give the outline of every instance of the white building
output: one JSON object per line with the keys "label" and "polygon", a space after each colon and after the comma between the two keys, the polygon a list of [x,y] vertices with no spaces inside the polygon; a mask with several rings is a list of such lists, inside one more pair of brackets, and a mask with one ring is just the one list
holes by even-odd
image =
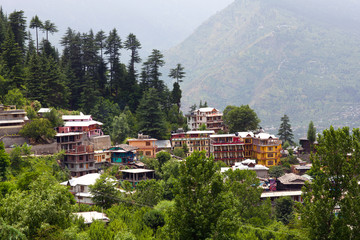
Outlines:
{"label": "white building", "polygon": [[92,199],[91,201],[92,195],[89,191],[89,186],[95,184],[96,180],[100,177],[100,173],[90,173],[92,174],[87,174],[83,176],[75,178],[73,178],[67,181],[60,183],[61,185],[68,186],[70,187],[69,191],[73,194],[77,203],[92,204],[93,204]]}
{"label": "white building", "polygon": [[[268,170],[270,169],[262,165],[256,164],[256,160],[248,159],[247,159],[241,162],[236,162],[234,166],[231,167],[232,170],[237,170],[235,169],[244,170],[251,170],[256,172],[258,178],[268,178]],[[222,167],[221,170],[221,172],[225,172],[231,168],[229,167]]]}
{"label": "white building", "polygon": [[207,108],[201,108],[194,111],[187,115],[186,114],[187,120],[188,128],[193,131],[200,129],[201,125],[205,124],[208,131],[209,130],[214,130],[216,133],[220,130],[224,130],[223,115],[218,109],[209,107],[205,107]]}

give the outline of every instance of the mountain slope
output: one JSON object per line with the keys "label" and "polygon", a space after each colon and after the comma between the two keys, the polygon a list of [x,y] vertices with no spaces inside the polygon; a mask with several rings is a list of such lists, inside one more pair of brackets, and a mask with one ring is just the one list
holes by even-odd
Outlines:
{"label": "mountain slope", "polygon": [[165,55],[168,67],[180,62],[186,67],[187,77],[182,85],[184,110],[194,103],[205,100],[212,106],[223,109],[228,105],[250,104],[257,112],[264,126],[278,126],[282,115],[287,114],[294,126],[306,126],[311,119],[321,128],[327,127],[331,124],[336,126],[345,125],[355,126],[360,123],[359,66],[360,59],[359,34],[358,28],[360,21],[356,13],[360,8],[358,3],[352,0],[342,1],[340,5],[334,0],[327,1],[293,0],[238,0],[200,26],[192,35],[179,45],[168,51]]}

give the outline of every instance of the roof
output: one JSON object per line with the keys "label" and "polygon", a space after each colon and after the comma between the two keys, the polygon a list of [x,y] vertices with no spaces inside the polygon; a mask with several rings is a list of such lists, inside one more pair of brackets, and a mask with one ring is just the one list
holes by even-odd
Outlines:
{"label": "roof", "polygon": [[238,135],[243,138],[247,137],[249,134],[251,138],[252,136],[253,138],[254,134],[253,132],[238,132]]}
{"label": "roof", "polygon": [[107,222],[111,221],[110,220],[104,213],[96,212],[97,211],[93,211],[91,212],[81,212],[73,213],[73,214],[78,216],[84,218],[84,223],[86,224],[90,224],[95,220],[101,220]]}
{"label": "roof", "polygon": [[296,166],[295,169],[298,170],[309,170],[312,168],[309,166]]}
{"label": "roof", "polygon": [[256,134],[255,137],[255,138],[266,139],[273,138],[271,139],[276,139],[278,138],[274,135],[272,135],[268,133],[258,133],[260,134]]}
{"label": "roof", "polygon": [[47,113],[51,111],[51,108],[40,108],[38,112],[39,113]]}
{"label": "roof", "polygon": [[24,123],[24,120],[0,120],[0,124],[15,123]]}
{"label": "roof", "polygon": [[171,148],[171,144],[170,140],[157,140],[155,143],[158,148]]}
{"label": "roof", "polygon": [[155,172],[155,170],[145,169],[128,169],[126,170],[120,170],[120,172],[129,173],[144,173],[151,172]]}
{"label": "roof", "polygon": [[73,120],[90,120],[88,121],[92,120],[92,119],[91,115],[63,115],[62,118],[64,121]]}
{"label": "roof", "polygon": [[213,134],[216,132],[213,130],[206,130],[204,131],[189,131],[185,133],[187,134]]}
{"label": "roof", "polygon": [[144,139],[140,138],[142,139],[129,139],[126,141],[155,141],[158,139],[152,138]]}
{"label": "roof", "polygon": [[261,194],[261,198],[277,197],[294,196],[301,196],[302,192],[303,191],[274,191],[272,192],[264,192]]}
{"label": "roof", "polygon": [[289,173],[284,175],[283,176],[278,178],[278,182],[279,181],[283,184],[289,184],[287,185],[296,184],[304,184],[305,181],[308,181],[308,179],[304,177],[297,175],[293,173]]}
{"label": "roof", "polygon": [[205,107],[207,108],[200,108],[197,110],[194,111],[206,112],[210,112],[214,110],[215,109],[216,111],[220,111],[215,108],[210,107]]}
{"label": "roof", "polygon": [[84,122],[78,121],[69,121],[64,123],[64,126],[67,127],[86,127],[92,125],[103,125],[103,123],[96,121],[92,120],[90,121],[82,121]]}
{"label": "roof", "polygon": [[138,147],[127,145],[129,144],[119,144],[111,147],[119,147],[127,151],[133,151],[138,149]]}
{"label": "roof", "polygon": [[226,137],[235,137],[235,134],[213,134],[215,135],[211,135],[210,138]]}
{"label": "roof", "polygon": [[86,132],[71,132],[67,133],[58,133],[57,132],[56,137],[68,136],[81,135],[85,133]]}
{"label": "roof", "polygon": [[96,180],[100,177],[100,174],[98,173],[90,173],[92,174],[87,174],[77,178],[73,178],[67,181],[60,183],[61,185],[65,185],[65,186],[69,185],[71,186],[84,185],[86,186],[95,184]]}
{"label": "roof", "polygon": [[[256,164],[256,160],[251,159],[247,159],[243,161],[242,160],[241,164],[252,164],[250,163],[255,164]],[[237,164],[236,162],[235,165]]]}

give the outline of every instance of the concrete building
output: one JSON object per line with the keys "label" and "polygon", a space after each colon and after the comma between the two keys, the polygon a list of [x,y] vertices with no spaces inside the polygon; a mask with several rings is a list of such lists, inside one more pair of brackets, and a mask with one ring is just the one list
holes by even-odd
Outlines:
{"label": "concrete building", "polygon": [[225,127],[223,121],[223,114],[218,110],[215,108],[207,107],[205,108],[201,108],[194,111],[187,115],[186,114],[187,120],[188,128],[193,131],[199,130],[201,126],[201,125],[205,124],[207,130],[212,130],[216,132],[220,130],[225,130]]}
{"label": "concrete building", "polygon": [[181,148],[185,145],[187,146],[189,151],[187,154],[187,156],[191,155],[194,151],[206,151],[206,156],[209,157],[211,152],[210,145],[210,135],[215,134],[214,130],[207,130],[205,131],[193,131],[174,133],[171,136],[171,144],[173,149],[180,148]]}
{"label": "concrete building", "polygon": [[129,181],[135,188],[140,181],[154,179],[155,177],[155,170],[145,169],[128,169],[126,170],[120,170],[120,171],[122,174],[122,180],[125,181]]}
{"label": "concrete building", "polygon": [[256,160],[257,158],[257,163],[268,167],[271,166],[277,165],[280,161],[281,154],[280,152],[282,149],[281,144],[281,140],[273,135],[271,135],[267,133],[258,133],[252,138],[253,150],[253,156]]}
{"label": "concrete building", "polygon": [[0,104],[0,136],[15,135],[17,135],[22,128],[25,124],[28,119],[27,119],[25,110],[21,109],[16,109],[16,105],[11,105],[7,106],[2,104]]}
{"label": "concrete building", "polygon": [[137,157],[140,158],[143,156],[153,158],[157,157],[156,156],[157,148],[156,143],[157,139],[153,138],[149,137],[151,136],[139,134],[137,139],[129,139],[128,141],[130,146],[136,147],[138,148],[136,152]]}
{"label": "concrete building", "polygon": [[230,169],[235,170],[239,169],[240,170],[248,170],[255,171],[258,178],[268,178],[269,176],[268,174],[269,168],[266,167],[262,165],[256,164],[256,160],[255,160],[248,159],[241,162],[237,162],[231,167],[223,167],[221,168],[221,172],[225,172]]}
{"label": "concrete building", "polygon": [[64,160],[62,161],[62,165],[70,170],[71,174],[71,176],[76,177],[82,176],[91,173],[96,173],[97,169],[95,165],[94,154],[94,150],[92,145],[79,145],[77,146],[76,146],[71,149],[66,150],[66,155],[64,156]]}
{"label": "concrete building", "polygon": [[237,132],[236,134],[230,134],[210,135],[210,145],[211,153],[213,153],[214,159],[216,161],[222,161],[228,165],[234,165],[235,162],[239,162],[243,160],[244,158],[244,139],[239,136]]}

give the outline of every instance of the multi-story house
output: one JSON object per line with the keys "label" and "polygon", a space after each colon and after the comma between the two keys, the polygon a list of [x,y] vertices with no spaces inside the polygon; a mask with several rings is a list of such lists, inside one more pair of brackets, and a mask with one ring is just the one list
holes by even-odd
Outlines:
{"label": "multi-story house", "polygon": [[89,137],[96,136],[102,136],[103,134],[101,127],[103,123],[96,121],[92,119],[91,115],[63,115],[62,118],[64,121],[64,126],[58,128],[58,132],[60,133],[77,132],[86,132]]}
{"label": "multi-story house", "polygon": [[234,133],[236,134],[228,134],[212,135],[210,136],[211,142],[210,140],[211,148],[211,153],[213,153],[214,159],[216,161],[222,161],[228,165],[232,165],[236,162],[241,162],[244,158],[244,145],[245,147],[244,139],[240,137],[238,133]]}
{"label": "multi-story house", "polygon": [[201,108],[194,111],[187,115],[186,114],[187,120],[188,128],[193,131],[199,130],[201,126],[201,125],[205,124],[207,130],[214,130],[216,133],[220,130],[224,130],[225,128],[223,121],[223,115],[220,111],[215,108],[212,108],[208,107],[206,108]]}
{"label": "multi-story house", "polygon": [[245,159],[249,159],[253,157],[253,141],[254,133],[252,132],[238,132],[239,137],[240,137],[244,140],[244,144],[243,148],[244,152],[244,157]]}
{"label": "multi-story house", "polygon": [[0,104],[0,136],[18,134],[21,129],[24,125],[27,120],[26,114],[25,110],[21,109],[16,109],[16,105],[7,106]]}
{"label": "multi-story house", "polygon": [[257,158],[257,163],[268,167],[271,166],[277,165],[279,163],[281,155],[280,150],[281,152],[281,140],[273,135],[271,135],[267,133],[259,133],[254,136],[252,140],[253,142],[253,156],[256,160]]}
{"label": "multi-story house", "polygon": [[147,156],[145,157],[155,158],[156,156],[157,148],[156,143],[157,139],[153,138],[149,137],[151,136],[139,134],[137,139],[128,139],[129,145],[133,147],[137,147],[136,155],[140,158],[142,157],[140,156]]}
{"label": "multi-story house", "polygon": [[94,154],[94,150],[92,145],[80,145],[76,146],[71,149],[66,150],[66,153],[62,162],[62,165],[70,170],[71,176],[76,177],[82,176],[86,174],[92,173],[96,173],[97,171],[96,167],[95,166]]}
{"label": "multi-story house", "polygon": [[214,130],[208,130],[206,131],[192,131],[176,133],[173,133],[171,137],[171,144],[173,149],[180,148],[181,148],[186,144],[187,148],[188,146],[188,151],[187,156],[191,155],[192,152],[197,151],[206,151],[206,156],[209,157],[211,152],[210,147],[210,135],[215,134]]}

